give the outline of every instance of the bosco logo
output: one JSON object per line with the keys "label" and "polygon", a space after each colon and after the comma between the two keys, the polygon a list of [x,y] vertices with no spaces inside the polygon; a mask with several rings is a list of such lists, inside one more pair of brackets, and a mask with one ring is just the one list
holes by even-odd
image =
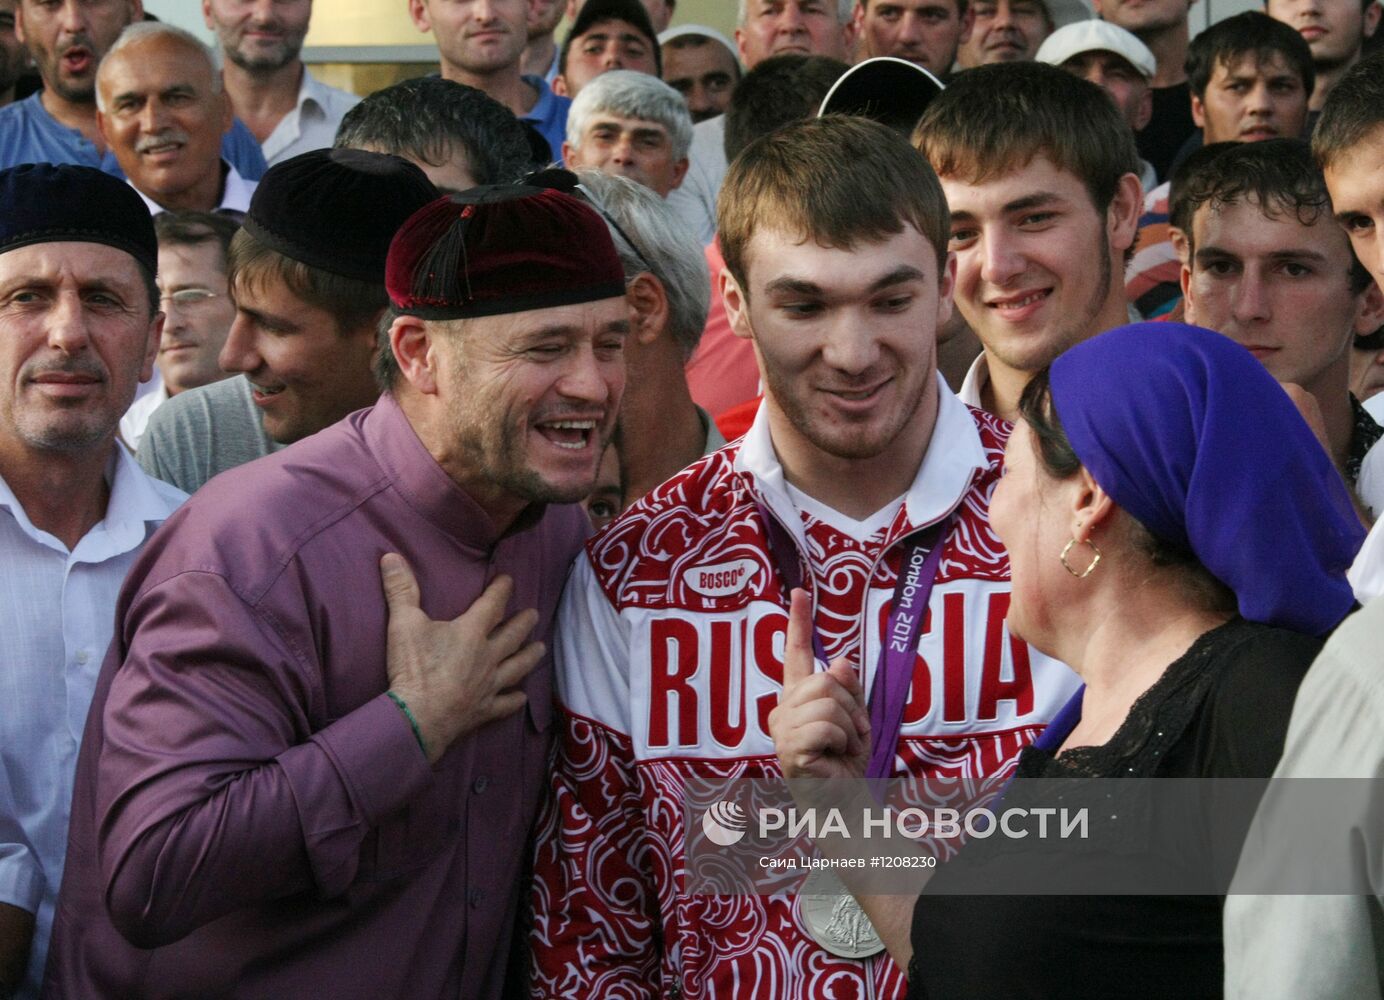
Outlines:
{"label": "bosco logo", "polygon": [[753,579],[757,571],[757,564],[753,559],[746,558],[718,564],[694,567],[684,571],[684,580],[687,586],[696,593],[709,597],[718,597],[729,596],[739,592]]}
{"label": "bosco logo", "polygon": [[746,822],[744,813],[740,806],[730,801],[720,801],[709,808],[703,816],[703,830],[708,839],[717,846],[728,847],[733,846],[746,835]]}

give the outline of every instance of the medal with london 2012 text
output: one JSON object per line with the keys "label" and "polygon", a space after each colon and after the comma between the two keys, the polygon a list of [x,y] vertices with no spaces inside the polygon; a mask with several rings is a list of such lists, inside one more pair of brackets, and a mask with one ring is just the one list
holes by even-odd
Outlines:
{"label": "medal with london 2012 text", "polygon": [[[923,540],[915,540],[906,547],[881,642],[880,661],[869,703],[874,741],[865,777],[877,782],[890,776],[924,615],[940,563],[950,515],[930,530]],[[884,951],[883,941],[856,899],[830,870],[817,867],[805,881],[798,893],[801,920],[812,939],[834,956],[859,960]],[[790,535],[773,515],[761,506],[769,547],[777,565],[786,593],[803,584],[797,561],[788,554],[795,548]],[[815,655],[825,666],[827,655],[823,641],[814,626],[812,636]]]}

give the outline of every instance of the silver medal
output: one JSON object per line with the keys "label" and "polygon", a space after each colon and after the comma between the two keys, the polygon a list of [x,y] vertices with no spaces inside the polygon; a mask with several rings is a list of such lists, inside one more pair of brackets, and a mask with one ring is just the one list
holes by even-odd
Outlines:
{"label": "silver medal", "polygon": [[803,922],[810,936],[822,947],[835,956],[852,959],[870,957],[884,950],[883,942],[860,905],[830,869],[815,869],[803,884],[799,894],[799,906]]}

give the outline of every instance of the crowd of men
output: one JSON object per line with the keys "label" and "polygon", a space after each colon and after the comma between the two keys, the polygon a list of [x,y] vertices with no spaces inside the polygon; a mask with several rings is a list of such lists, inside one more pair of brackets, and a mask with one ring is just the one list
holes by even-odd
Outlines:
{"label": "crowd of men", "polygon": [[[685,893],[687,783],[778,773],[767,721],[781,687],[790,588],[812,591],[822,659],[874,655],[909,536],[940,523],[945,551],[896,750],[900,773],[996,788],[1079,684],[1070,669],[1008,634],[1009,562],[986,513],[1024,387],[1065,349],[1136,319],[1178,319],[1214,330],[1247,348],[1293,399],[1370,527],[1384,498],[1384,58],[1366,55],[1381,16],[1376,0],[1276,0],[1192,34],[1187,0],[739,0],[734,36],[677,20],[672,0],[408,0],[411,21],[437,41],[440,72],[359,96],[323,84],[301,61],[312,0],[201,0],[215,45],[145,15],[139,0],[0,0],[0,738],[0,997],[903,997],[908,984],[888,957],[833,955],[809,933],[793,894],[694,897]],[[1369,928],[1382,919],[1377,899],[1343,917],[1284,901],[1236,911],[1256,929],[1227,937],[1227,989],[1247,996],[1338,997],[1346,983],[1384,984]],[[1361,605],[1384,592],[1384,534],[1371,532],[1350,577]],[[1309,729],[1285,769],[1330,777],[1341,753],[1315,747]],[[1344,771],[1379,766],[1379,715]],[[1327,941],[1341,975],[1301,973]],[[1313,706],[1327,731],[1335,688],[1316,686]],[[1362,682],[1352,706],[1384,705],[1384,688]]]}

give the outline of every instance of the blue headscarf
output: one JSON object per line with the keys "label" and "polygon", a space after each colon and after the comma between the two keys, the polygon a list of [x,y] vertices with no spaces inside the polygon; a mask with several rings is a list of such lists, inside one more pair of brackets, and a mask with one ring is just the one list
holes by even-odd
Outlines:
{"label": "blue headscarf", "polygon": [[1211,573],[1232,589],[1244,618],[1317,636],[1329,632],[1351,609],[1354,599],[1345,575],[1365,536],[1338,471],[1287,395],[1252,354],[1226,337],[1198,327],[1158,321],[1119,327],[1069,349],[1050,366],[1052,404],[1077,456],[1111,498],[1161,540],[1189,549]]}

